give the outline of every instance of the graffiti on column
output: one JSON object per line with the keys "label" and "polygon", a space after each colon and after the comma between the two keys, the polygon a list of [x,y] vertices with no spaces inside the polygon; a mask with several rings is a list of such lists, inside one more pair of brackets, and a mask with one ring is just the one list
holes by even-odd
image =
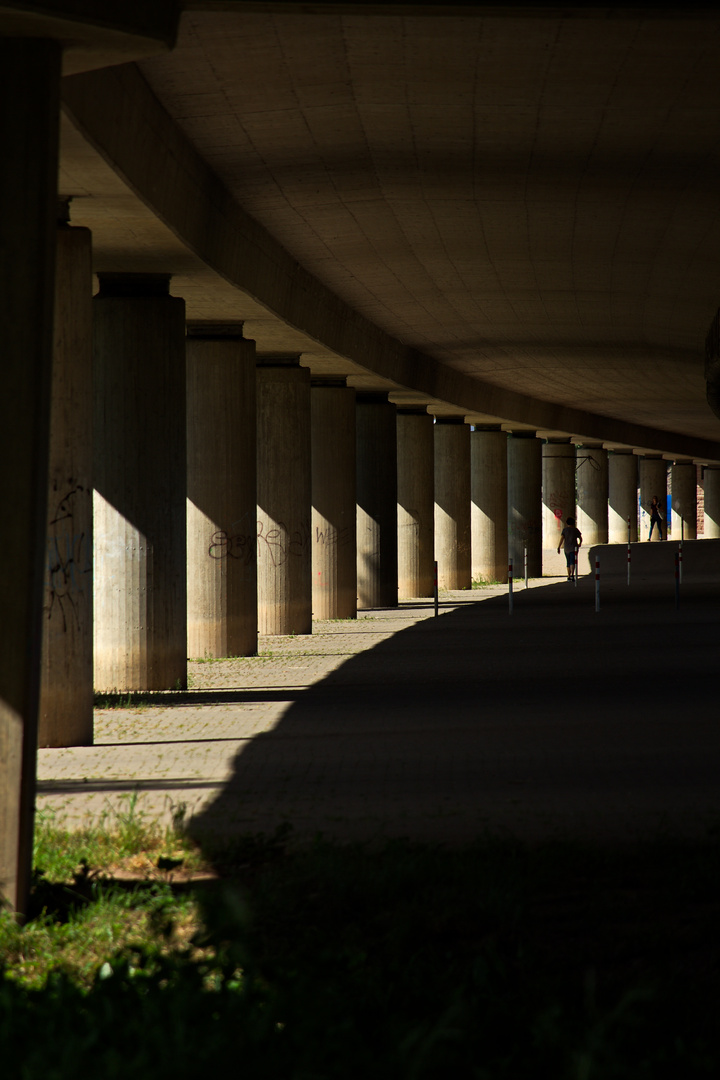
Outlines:
{"label": "graffiti on column", "polygon": [[70,623],[79,628],[80,624],[79,602],[85,587],[85,575],[90,574],[92,570],[90,547],[86,531],[76,531],[75,517],[79,501],[88,496],[86,489],[78,484],[68,490],[57,502],[51,511],[48,526],[46,591],[44,609],[44,615],[49,620],[61,620],[62,633],[66,632]]}
{"label": "graffiti on column", "polygon": [[266,523],[258,519],[257,526],[257,544],[258,560],[268,559],[271,565],[276,567],[285,564],[290,557],[302,557],[308,555],[311,537],[311,529],[309,521],[305,520],[300,523],[298,527],[291,529],[283,522],[279,522],[273,527],[266,530]]}
{"label": "graffiti on column", "polygon": [[571,501],[569,492],[560,490],[550,492],[546,499],[546,505],[552,512],[555,519],[558,532],[561,532],[564,524],[563,517]]}
{"label": "graffiti on column", "polygon": [[348,527],[343,527],[339,529],[332,526],[322,529],[318,526],[315,531],[315,544],[324,547],[339,547],[346,546],[350,541],[350,531]]}
{"label": "graffiti on column", "polygon": [[256,538],[256,527],[253,519],[251,531],[242,531],[242,523],[247,520],[248,514],[234,523],[228,530],[218,530],[211,535],[208,550],[208,554],[212,560],[222,560],[230,558],[239,561],[246,566],[251,564],[254,557]]}

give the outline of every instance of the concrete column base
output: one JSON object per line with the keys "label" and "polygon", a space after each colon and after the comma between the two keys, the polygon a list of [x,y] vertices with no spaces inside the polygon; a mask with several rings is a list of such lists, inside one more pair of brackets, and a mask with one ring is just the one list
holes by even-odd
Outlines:
{"label": "concrete column base", "polygon": [[[661,456],[645,456],[640,459],[639,471],[640,489],[640,512],[639,541],[646,541],[650,539],[649,535],[651,520],[649,510],[653,496],[657,496],[659,500],[663,517],[662,524],[662,539],[666,539],[667,531],[667,463]],[[653,528],[652,540],[657,542],[661,539],[657,528]]]}
{"label": "concrete column base", "polygon": [[697,501],[696,468],[693,462],[675,462],[671,468],[671,536],[673,540],[689,540],[697,538]]}
{"label": "concrete column base", "polygon": [[357,452],[356,468],[358,609],[396,606],[398,601],[397,496],[397,443],[396,410],[386,394],[358,393],[356,414]]}
{"label": "concrete column base", "polygon": [[608,542],[608,453],[601,445],[585,443],[576,447],[577,509],[577,526],[583,536],[583,546],[587,548]]}
{"label": "concrete column base", "polygon": [[706,466],[703,471],[704,507],[704,539],[720,539],[720,467]]}
{"label": "concrete column base", "polygon": [[95,430],[94,557],[95,573],[95,687],[107,691],[180,689],[187,685],[186,621],[186,436],[185,301],[169,296],[169,275],[100,274],[100,290],[94,300]]}
{"label": "concrete column base", "polygon": [[542,445],[533,432],[512,432],[508,442],[508,515],[509,555],[513,560],[514,575],[519,578],[524,572],[524,554],[527,549],[528,573],[530,577],[539,577],[542,573]]}
{"label": "concrete column base", "polygon": [[93,744],[93,533],[92,422],[93,418],[92,337],[92,259],[90,230],[62,225],[58,228],[54,325],[55,329],[51,403],[46,584],[43,612],[43,654],[38,743],[40,747],[61,747]]}
{"label": "concrete column base", "polygon": [[567,566],[564,551],[558,554],[557,549],[562,539],[562,531],[565,527],[567,518],[576,516],[575,503],[575,448],[569,439],[550,439],[542,448],[543,532],[542,570],[544,576],[566,576]]}
{"label": "concrete column base", "polygon": [[488,427],[476,426],[471,435],[471,568],[473,581],[507,582],[508,565],[508,435],[497,426]]}
{"label": "concrete column base", "polygon": [[638,457],[631,451],[613,451],[608,456],[608,542],[612,544],[628,544],[628,521],[630,530],[630,543],[636,542],[638,538]]}
{"label": "concrete column base", "polygon": [[311,394],[312,524],[312,606],[314,619],[353,619],[357,614],[356,513],[356,470],[355,391],[342,380],[312,380]]}
{"label": "concrete column base", "polygon": [[224,657],[254,655],[257,650],[256,381],[255,342],[243,339],[241,327],[192,325],[188,327],[187,350],[187,541],[188,653],[190,657]]}
{"label": "concrete column base", "polygon": [[310,371],[299,364],[299,358],[260,357],[257,370],[257,500],[258,588],[258,631],[262,635],[311,634],[312,630]]}
{"label": "concrete column base", "polygon": [[426,409],[398,409],[397,413],[398,593],[400,599],[434,596],[434,422]]}
{"label": "concrete column base", "polygon": [[0,298],[3,391],[0,397],[0,427],[3,443],[3,505],[7,514],[2,534],[3,556],[0,571],[0,624],[3,628],[3,647],[0,651],[0,895],[13,909],[25,911],[30,888],[41,660],[42,619],[48,502],[47,486],[56,224],[57,162],[61,50],[55,42],[38,39],[0,37],[0,196],[0,250],[4,274]]}
{"label": "concrete column base", "polygon": [[452,590],[472,588],[471,558],[470,429],[462,419],[454,420],[438,418],[435,424],[434,457],[435,521],[435,551],[438,564],[438,579],[440,588]]}

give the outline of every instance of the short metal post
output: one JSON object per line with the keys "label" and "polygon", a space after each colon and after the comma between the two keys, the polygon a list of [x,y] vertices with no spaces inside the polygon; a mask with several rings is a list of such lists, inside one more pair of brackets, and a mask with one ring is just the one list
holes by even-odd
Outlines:
{"label": "short metal post", "polygon": [[680,565],[681,557],[679,552],[675,554],[675,607],[678,611],[680,604]]}
{"label": "short metal post", "polygon": [[509,614],[513,615],[513,560],[510,558],[508,569],[508,594]]}
{"label": "short metal post", "polygon": [[595,564],[595,611],[600,612],[600,564],[599,559],[596,559]]}
{"label": "short metal post", "polygon": [[436,560],[434,563],[434,614],[437,618],[439,614],[439,602],[438,579],[438,563]]}
{"label": "short metal post", "polygon": [[631,546],[628,542],[627,551],[627,585],[630,586],[631,572]]}
{"label": "short metal post", "polygon": [[574,554],[575,563],[574,568],[574,585],[576,588],[578,584],[579,570],[579,548],[576,544]]}
{"label": "short metal post", "polygon": [[682,539],[679,543],[678,553],[679,575],[679,583],[682,584],[683,576],[683,543]]}
{"label": "short metal post", "polygon": [[527,590],[528,584],[527,561],[527,539],[525,542],[525,587]]}

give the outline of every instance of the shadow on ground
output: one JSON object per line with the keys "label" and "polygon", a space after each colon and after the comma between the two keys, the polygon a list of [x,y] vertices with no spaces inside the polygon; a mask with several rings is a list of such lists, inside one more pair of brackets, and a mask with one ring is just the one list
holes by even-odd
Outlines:
{"label": "shadow on ground", "polygon": [[421,840],[465,842],[486,832],[508,833],[532,840],[558,836],[620,840],[661,833],[700,834],[718,817],[720,754],[716,668],[720,636],[720,584],[686,584],[676,611],[673,582],[637,581],[630,590],[620,579],[603,584],[601,612],[594,611],[594,582],[585,578],[576,589],[564,582],[516,593],[514,615],[509,617],[506,597],[461,604],[436,619],[422,621],[349,660],[318,684],[298,694],[275,729],[252,740],[236,757],[234,772],[218,798],[189,823],[195,837],[271,830],[288,821],[301,837],[319,834],[340,839],[406,836]]}

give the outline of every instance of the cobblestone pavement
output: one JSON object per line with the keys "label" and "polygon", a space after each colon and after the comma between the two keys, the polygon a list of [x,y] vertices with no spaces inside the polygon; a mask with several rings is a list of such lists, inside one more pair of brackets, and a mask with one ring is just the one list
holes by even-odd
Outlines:
{"label": "cobblestone pavement", "polygon": [[38,807],[78,824],[86,818],[132,811],[169,819],[182,814],[196,835],[267,831],[288,820],[300,837],[320,833],[349,839],[396,835],[454,842],[483,833],[509,831],[531,838],[570,834],[623,838],[665,830],[693,834],[720,820],[720,710],[717,706],[717,660],[720,648],[720,583],[684,587],[682,607],[676,612],[671,591],[652,582],[605,584],[601,613],[595,613],[591,580],[575,587],[547,578],[517,590],[511,619],[504,587],[443,595],[439,619],[427,601],[405,602],[398,608],[360,613],[359,620],[315,623],[312,636],[260,638],[258,657],[189,663],[190,690],[152,695],[151,706],[96,710],[95,746],[39,751]]}

